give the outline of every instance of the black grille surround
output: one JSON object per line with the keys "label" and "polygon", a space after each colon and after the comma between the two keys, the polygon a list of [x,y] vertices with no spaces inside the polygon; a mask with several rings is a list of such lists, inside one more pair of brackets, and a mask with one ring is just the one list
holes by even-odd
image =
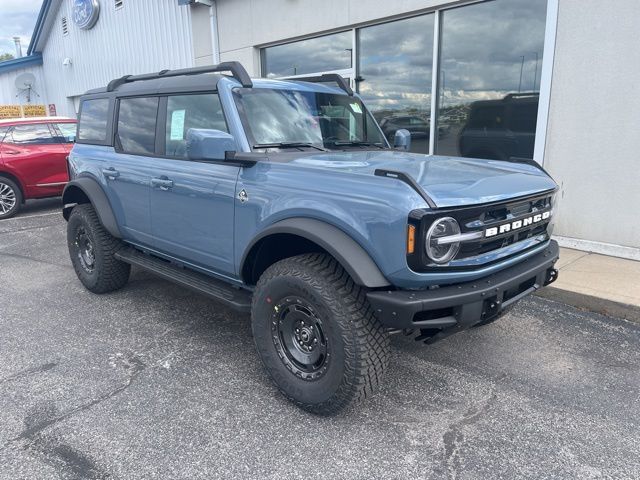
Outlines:
{"label": "black grille surround", "polygon": [[[553,189],[533,195],[511,199],[505,201],[452,208],[418,209],[409,213],[408,223],[416,227],[416,239],[414,253],[407,255],[407,264],[411,270],[422,273],[427,272],[466,271],[489,265],[534,248],[549,239],[548,226],[553,216],[545,220],[504,233],[461,243],[460,249],[454,258],[447,264],[436,264],[427,256],[425,248],[425,237],[428,230],[435,220],[444,217],[454,217],[458,222],[462,233],[483,232],[488,228],[495,227],[540,213],[553,210],[553,197],[557,189]],[[478,263],[474,258],[502,250],[506,249],[504,255]]]}

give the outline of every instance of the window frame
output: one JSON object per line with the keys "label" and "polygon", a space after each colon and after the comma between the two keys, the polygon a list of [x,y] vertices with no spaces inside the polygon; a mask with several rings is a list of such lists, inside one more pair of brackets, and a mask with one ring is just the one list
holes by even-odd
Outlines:
{"label": "window frame", "polygon": [[[124,96],[117,97],[114,112],[114,121],[112,139],[113,146],[116,153],[121,154],[151,157],[157,157],[158,127],[161,108],[161,104],[162,96],[157,94],[153,94]],[[158,99],[158,104],[157,106],[154,133],[154,147],[153,152],[130,152],[123,149],[121,141],[116,141],[118,134],[118,128],[120,113],[120,104],[122,100],[140,99],[138,98],[154,98]]]}
{"label": "window frame", "polygon": [[[81,144],[105,146],[113,146],[113,142],[114,138],[113,134],[114,126],[114,117],[115,113],[114,104],[115,103],[113,95],[98,95],[81,99],[79,108],[76,132],[76,139],[75,143]],[[108,100],[107,115],[107,120],[105,140],[85,140],[80,138],[80,127],[82,120],[82,110],[83,112],[85,102],[95,100],[104,100],[104,99]]]}

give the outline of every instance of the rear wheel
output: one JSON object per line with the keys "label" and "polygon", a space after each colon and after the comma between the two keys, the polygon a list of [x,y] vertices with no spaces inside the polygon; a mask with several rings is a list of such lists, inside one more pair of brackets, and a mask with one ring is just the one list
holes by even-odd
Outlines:
{"label": "rear wheel", "polygon": [[130,265],[115,258],[116,252],[123,247],[123,243],[108,233],[101,224],[92,205],[88,204],[82,204],[73,208],[67,226],[67,240],[71,261],[78,277],[84,286],[93,293],[104,293],[116,290],[122,287],[127,283],[130,272]]}
{"label": "rear wheel", "polygon": [[0,176],[0,220],[3,219],[10,218],[17,214],[21,207],[23,200],[21,191],[17,185],[13,181],[8,178]]}
{"label": "rear wheel", "polygon": [[380,382],[389,360],[389,339],[367,302],[364,289],[358,286],[334,259],[324,254],[306,254],[283,260],[269,267],[261,277],[253,296],[252,325],[255,343],[266,370],[280,390],[287,398],[306,410],[319,414],[335,414],[349,405],[372,394]]}

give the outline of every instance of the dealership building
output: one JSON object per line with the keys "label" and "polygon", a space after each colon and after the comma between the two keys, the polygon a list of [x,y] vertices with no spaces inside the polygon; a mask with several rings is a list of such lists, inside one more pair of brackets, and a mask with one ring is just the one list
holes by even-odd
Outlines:
{"label": "dealership building", "polygon": [[[285,78],[330,73],[341,73],[363,98],[390,139],[399,127],[412,131],[412,150],[426,154],[506,159],[534,159],[559,183],[561,200],[554,233],[563,246],[640,260],[640,134],[640,96],[636,94],[640,77],[640,49],[636,48],[640,8],[638,0],[479,0],[473,1],[401,0],[44,0],[26,56],[0,63],[0,105],[31,102],[44,105],[51,114],[76,116],[80,95],[121,76],[238,60],[255,77]],[[25,95],[24,82],[25,72],[34,80]]]}

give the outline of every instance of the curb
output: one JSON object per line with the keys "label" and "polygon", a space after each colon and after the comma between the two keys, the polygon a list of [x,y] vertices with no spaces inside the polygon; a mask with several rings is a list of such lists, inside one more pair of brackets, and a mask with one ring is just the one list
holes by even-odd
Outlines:
{"label": "curb", "polygon": [[563,303],[582,309],[613,317],[622,318],[631,321],[640,323],[640,307],[593,296],[582,294],[549,286],[539,290],[534,295]]}

